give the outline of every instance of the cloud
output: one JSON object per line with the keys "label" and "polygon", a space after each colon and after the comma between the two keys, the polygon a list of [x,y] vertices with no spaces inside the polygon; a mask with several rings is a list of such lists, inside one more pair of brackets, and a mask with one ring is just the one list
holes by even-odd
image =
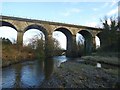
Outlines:
{"label": "cloud", "polygon": [[118,13],[118,7],[114,9],[113,9],[109,12],[106,14],[109,16],[114,15]]}
{"label": "cloud", "polygon": [[81,10],[77,8],[74,8],[70,9],[63,13],[60,13],[64,16],[69,16],[75,13],[79,13]]}

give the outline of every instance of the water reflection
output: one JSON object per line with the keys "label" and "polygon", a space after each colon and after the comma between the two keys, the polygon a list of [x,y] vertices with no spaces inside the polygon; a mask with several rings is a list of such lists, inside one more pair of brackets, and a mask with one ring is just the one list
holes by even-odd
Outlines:
{"label": "water reflection", "polygon": [[32,61],[34,63],[32,63],[28,65],[26,63],[26,67],[23,67],[22,72],[22,78],[21,78],[23,85],[22,87],[26,88],[27,87],[38,87],[39,85],[42,81],[44,79],[44,75],[43,70],[44,70],[43,63],[42,59],[41,61],[38,60],[34,61],[36,62]]}
{"label": "water reflection", "polygon": [[61,63],[66,61],[68,59],[64,56],[61,56],[57,57],[52,58],[54,59],[39,60],[29,61],[13,65],[10,66],[2,69],[2,88],[26,88],[30,87],[28,88],[35,87],[33,88],[38,87],[39,87],[44,79],[49,79],[53,72],[55,68],[59,66],[60,64]]}
{"label": "water reflection", "polygon": [[15,72],[14,68],[9,67],[9,71],[8,68],[3,69],[5,70],[2,69],[2,87],[5,88],[5,87],[8,88],[8,87],[11,88],[14,86],[15,78]]}
{"label": "water reflection", "polygon": [[14,86],[20,88],[21,84],[21,74],[22,64],[21,64],[16,67],[18,68],[15,68],[15,72],[18,72],[16,73],[15,73],[15,77]]}
{"label": "water reflection", "polygon": [[54,65],[54,60],[50,59],[47,59],[43,62],[45,62],[44,66],[45,64],[44,71],[45,75],[45,79],[49,79],[53,71]]}

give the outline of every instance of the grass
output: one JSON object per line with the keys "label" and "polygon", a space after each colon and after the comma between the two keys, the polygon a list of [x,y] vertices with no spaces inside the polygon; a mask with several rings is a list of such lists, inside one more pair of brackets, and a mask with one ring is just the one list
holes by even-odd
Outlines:
{"label": "grass", "polygon": [[119,71],[118,73],[119,69],[104,69],[104,71],[106,71],[108,73],[116,75],[119,75]]}
{"label": "grass", "polygon": [[87,61],[91,61],[104,63],[109,64],[116,65],[120,65],[119,57],[116,56],[116,53],[111,54],[113,53],[106,53],[108,54],[103,53],[101,54],[95,54],[91,56],[84,56],[81,58]]}

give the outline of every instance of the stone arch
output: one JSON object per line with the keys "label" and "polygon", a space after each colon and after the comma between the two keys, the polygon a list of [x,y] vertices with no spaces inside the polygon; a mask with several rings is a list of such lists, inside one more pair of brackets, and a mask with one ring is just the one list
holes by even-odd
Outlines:
{"label": "stone arch", "polygon": [[37,29],[41,31],[41,33],[42,31],[45,36],[45,39],[48,34],[47,31],[43,26],[35,24],[33,24],[28,26],[24,29],[24,33],[30,29]]}
{"label": "stone arch", "polygon": [[17,32],[17,29],[14,25],[9,22],[5,21],[0,21],[2,27],[3,26],[7,26],[12,28],[16,30]]}
{"label": "stone arch", "polygon": [[66,55],[66,56],[70,56],[70,55],[72,51],[72,40],[73,42],[72,34],[69,29],[62,27],[58,27],[60,28],[57,28],[53,31],[59,31],[63,33],[63,35],[64,33],[67,39],[66,50],[67,50]]}
{"label": "stone arch", "polygon": [[[47,36],[48,34],[46,29],[42,26],[37,24],[33,24],[26,26],[26,27],[22,33],[23,33],[24,36],[24,33],[30,29],[37,29],[43,33],[45,37],[45,42],[47,38]],[[22,38],[22,42],[23,44],[23,40]],[[23,36],[22,35],[22,37],[23,37]]]}
{"label": "stone arch", "polygon": [[93,42],[92,37],[93,37],[91,33],[87,30],[80,30],[78,33],[82,35],[85,39],[84,44],[84,54],[88,54],[92,52],[93,46]]}
{"label": "stone arch", "polygon": [[58,27],[60,28],[57,28],[53,31],[59,31],[65,34],[67,38],[69,38],[73,35],[72,34],[69,29],[62,27]]}
{"label": "stone arch", "polygon": [[60,28],[62,29],[62,28],[67,30],[73,35],[72,29],[71,31],[70,28],[65,26],[58,26],[53,28],[54,29],[53,32]]}

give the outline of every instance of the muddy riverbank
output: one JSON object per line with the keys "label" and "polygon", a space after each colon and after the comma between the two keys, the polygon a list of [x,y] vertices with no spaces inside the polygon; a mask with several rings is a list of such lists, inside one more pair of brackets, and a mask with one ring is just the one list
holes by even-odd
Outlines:
{"label": "muddy riverbank", "polygon": [[78,62],[78,60],[69,61],[68,59],[68,61],[61,64],[61,66],[54,70],[54,72],[50,78],[43,81],[43,82],[40,86],[40,87],[45,88],[118,88],[120,84],[120,79],[118,78],[119,76],[118,72],[118,68],[110,69],[112,68],[107,69],[103,68],[98,68],[95,66],[87,64],[84,64],[82,60]]}

